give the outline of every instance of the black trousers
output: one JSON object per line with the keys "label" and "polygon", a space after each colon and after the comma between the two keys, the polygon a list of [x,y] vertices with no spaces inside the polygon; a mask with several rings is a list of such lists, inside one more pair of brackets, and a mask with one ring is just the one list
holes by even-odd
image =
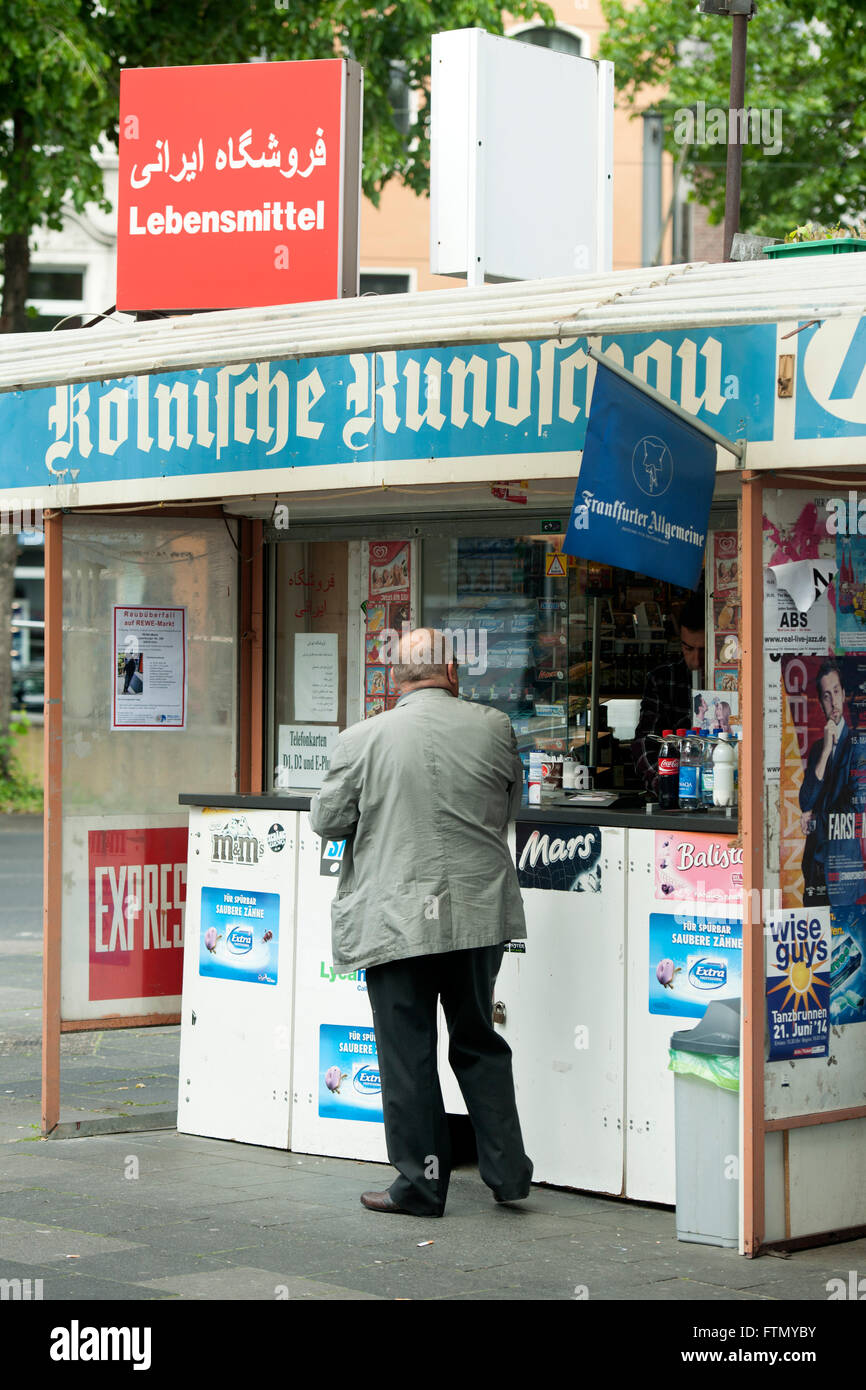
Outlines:
{"label": "black trousers", "polygon": [[449,1034],[449,1061],[460,1086],[476,1136],[480,1176],[500,1200],[512,1200],[528,1195],[533,1168],[523,1146],[515,1099],[510,1048],[492,1024],[493,990],[504,952],[504,944],[412,958],[367,968],[366,979],[375,1028],[388,1156],[399,1175],[389,1189],[392,1200],[417,1215],[441,1215],[444,1210],[451,1169],[450,1139],[437,1068],[437,1003],[440,996]]}

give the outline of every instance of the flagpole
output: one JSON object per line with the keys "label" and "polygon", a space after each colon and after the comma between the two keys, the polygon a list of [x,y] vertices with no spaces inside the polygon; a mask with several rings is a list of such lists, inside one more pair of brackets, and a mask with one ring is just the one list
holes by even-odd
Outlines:
{"label": "flagpole", "polygon": [[739,460],[738,467],[744,467],[746,452],[746,440],[732,441],[711,426],[697,419],[654,388],[620,365],[589,345],[585,350],[587,355],[630,384],[687,424],[732,454]]}

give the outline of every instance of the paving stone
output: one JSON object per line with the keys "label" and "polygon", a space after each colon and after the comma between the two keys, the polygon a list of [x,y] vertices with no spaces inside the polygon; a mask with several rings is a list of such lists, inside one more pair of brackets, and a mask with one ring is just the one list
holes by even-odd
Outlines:
{"label": "paving stone", "polygon": [[[641,1295],[642,1300],[653,1301],[683,1301],[720,1302],[734,1301],[750,1303],[763,1303],[772,1302],[777,1296],[757,1289],[751,1290],[731,1289],[703,1283],[697,1280],[675,1277],[645,1286]],[[626,1298],[630,1296],[627,1291],[620,1294],[614,1292],[605,1296],[609,1298]]]}
{"label": "paving stone", "polygon": [[240,1266],[233,1269],[207,1273],[173,1276],[150,1281],[147,1287],[181,1295],[186,1299],[206,1300],[221,1299],[233,1301],[266,1300],[278,1301],[351,1300],[374,1300],[385,1296],[361,1292],[357,1288],[251,1267]]}
{"label": "paving stone", "polygon": [[103,1254],[89,1255],[76,1263],[76,1274],[103,1280],[115,1279],[127,1283],[146,1282],[172,1275],[203,1273],[229,1268],[225,1260],[187,1250],[179,1250],[172,1245],[160,1246],[149,1244]]}
{"label": "paving stone", "polygon": [[[71,1273],[68,1278],[52,1287],[51,1300],[72,1305],[72,1315],[81,1319],[84,1310],[82,1305],[95,1301],[115,1302],[120,1301],[137,1303],[143,1301],[171,1301],[174,1296],[157,1288],[150,1288],[148,1284],[116,1280],[106,1280],[90,1277],[83,1274]],[[98,1324],[100,1320],[95,1310],[90,1316]],[[135,1321],[144,1321],[139,1314]],[[112,1316],[113,1323],[117,1316]]]}
{"label": "paving stone", "polygon": [[103,1253],[129,1249],[135,1242],[115,1239],[84,1231],[71,1224],[66,1226],[43,1224],[33,1221],[0,1219],[0,1247],[4,1259],[23,1262],[30,1261],[37,1263],[67,1261],[73,1256],[80,1258],[92,1253]]}

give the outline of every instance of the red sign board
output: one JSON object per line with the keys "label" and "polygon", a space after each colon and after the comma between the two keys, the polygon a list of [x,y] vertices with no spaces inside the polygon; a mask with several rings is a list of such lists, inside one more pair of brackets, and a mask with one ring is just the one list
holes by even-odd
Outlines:
{"label": "red sign board", "polygon": [[121,74],[117,305],[122,310],[232,308],[328,299],[356,291],[361,69],[343,59],[330,60],[128,70]]}
{"label": "red sign board", "polygon": [[90,831],[88,835],[89,875],[89,1000],[167,997],[182,994],[184,909],[185,911],[188,831],[183,827]]}

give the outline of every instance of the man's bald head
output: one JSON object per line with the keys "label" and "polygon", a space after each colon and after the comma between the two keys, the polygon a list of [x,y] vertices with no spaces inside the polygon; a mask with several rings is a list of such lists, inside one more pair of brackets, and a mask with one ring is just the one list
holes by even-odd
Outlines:
{"label": "man's bald head", "polygon": [[453,660],[444,658],[452,656],[451,645],[446,643],[445,635],[440,630],[429,628],[417,628],[410,630],[404,630],[399,643],[399,660],[393,667],[395,683],[402,693],[406,690],[424,687],[448,689],[455,696],[458,692],[457,666]]}

